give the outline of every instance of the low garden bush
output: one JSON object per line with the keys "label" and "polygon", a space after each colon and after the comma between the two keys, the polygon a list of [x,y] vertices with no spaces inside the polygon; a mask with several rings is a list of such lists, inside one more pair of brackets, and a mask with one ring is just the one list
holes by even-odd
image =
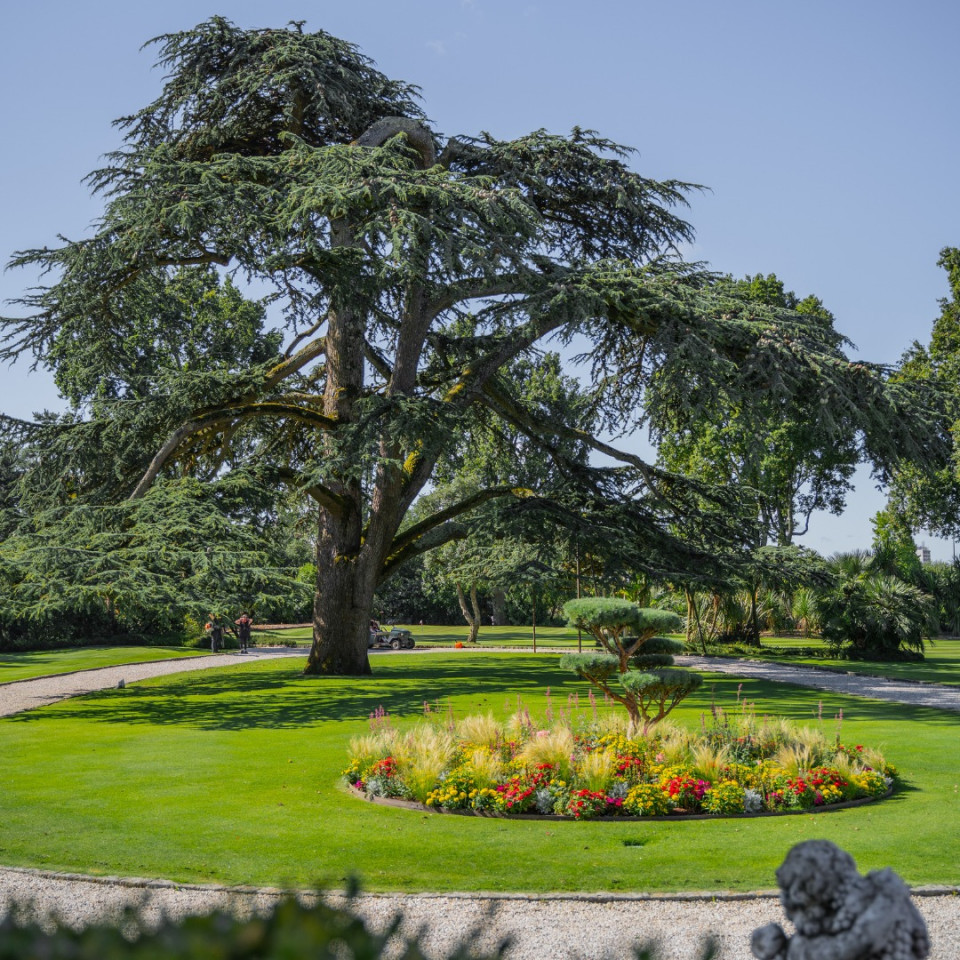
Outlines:
{"label": "low garden bush", "polygon": [[[128,912],[116,923],[76,930],[53,922],[48,917],[8,916],[0,920],[0,960],[39,958],[46,960],[200,960],[204,958],[229,958],[233,960],[262,960],[266,958],[295,958],[315,960],[377,960],[385,956],[397,960],[424,960],[427,956],[449,960],[502,960],[510,943],[506,940],[486,951],[477,950],[470,936],[440,952],[426,951],[418,936],[412,937],[400,933],[403,916],[398,914],[383,930],[373,930],[349,908],[338,908],[322,903],[307,906],[290,897],[272,908],[249,917],[236,916],[227,910],[185,919],[164,918],[153,925],[135,912]],[[656,945],[637,944],[631,952],[635,960],[654,960],[662,954]],[[696,960],[709,960],[716,955],[714,942],[707,940],[696,953]]]}
{"label": "low garden bush", "polygon": [[665,722],[646,730],[630,726],[621,715],[604,718],[563,715],[557,722],[534,723],[528,711],[520,710],[502,725],[492,715],[467,717],[458,723],[425,721],[402,733],[380,715],[371,734],[351,740],[349,761],[343,779],[369,796],[412,800],[435,809],[511,814],[561,815],[580,820],[604,816],[654,816],[693,814],[723,815],[813,809],[845,801],[884,796],[897,774],[877,750],[830,741],[819,728],[795,727],[779,719],[757,719],[749,708],[741,708],[734,718],[715,708],[711,722],[694,734]]}
{"label": "low garden bush", "polygon": [[[310,907],[290,898],[262,914],[243,919],[225,911],[183,919],[164,918],[159,925],[151,924],[131,911],[116,923],[76,930],[53,924],[46,917],[24,918],[9,916],[0,923],[0,960],[21,960],[41,957],[52,960],[199,960],[203,958],[230,958],[234,960],[260,960],[267,957],[295,957],[316,960],[348,960],[353,957],[374,960],[385,955],[402,960],[423,960],[425,954],[418,940],[397,934],[402,917],[398,917],[382,932],[374,931],[348,909],[339,909],[320,903]],[[482,955],[462,946],[444,954],[450,960],[477,960]],[[503,956],[503,946],[486,955],[492,960]]]}

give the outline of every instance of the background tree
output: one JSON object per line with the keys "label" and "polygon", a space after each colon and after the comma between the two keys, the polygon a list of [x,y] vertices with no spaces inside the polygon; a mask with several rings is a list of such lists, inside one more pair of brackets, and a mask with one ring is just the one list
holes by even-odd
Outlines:
{"label": "background tree", "polygon": [[818,613],[824,638],[841,655],[857,659],[922,659],[925,641],[936,618],[937,610],[932,598],[885,567],[883,557],[865,552],[854,552],[831,557],[831,566],[835,579],[833,587],[818,595]]}
{"label": "background tree", "polygon": [[[48,449],[43,496],[54,503],[139,499],[181,475],[219,478],[236,470],[271,477],[315,502],[317,585],[308,673],[367,673],[366,628],[376,586],[406,561],[457,537],[458,519],[513,490],[491,486],[402,530],[403,520],[472,409],[482,405],[513,425],[559,463],[564,459],[555,438],[573,434],[617,467],[569,468],[580,498],[603,523],[619,512],[620,525],[652,541],[682,499],[678,484],[635,457],[563,423],[542,422],[500,373],[548,339],[584,343],[592,361],[598,428],[628,432],[644,419],[643,401],[656,371],[656,410],[678,401],[691,421],[718,404],[814,395],[844,423],[852,416],[879,462],[928,453],[928,435],[910,414],[911,390],[888,385],[874,368],[849,362],[820,324],[790,309],[755,302],[673,256],[692,229],[673,212],[691,189],[686,183],[645,179],[627,167],[628,150],[588,130],[557,137],[541,130],[507,142],[488,135],[444,139],[428,127],[412,86],[388,79],[350,44],[292,23],[287,29],[241,30],[219,17],[194,28],[155,39],[166,80],[158,99],[119,123],[124,143],[89,180],[106,204],[91,238],[20,252],[12,263],[38,267],[53,279],[20,299],[29,316],[8,320],[4,358],[29,352],[56,372],[77,406],[76,415],[40,430],[34,442]],[[283,340],[256,340],[222,364],[179,365],[135,402],[93,402],[104,374],[97,348],[121,340],[147,356],[166,340],[161,324],[151,322],[182,269],[213,265],[267,286]]]}
{"label": "background tree", "polygon": [[[524,539],[497,533],[496,518],[489,515],[475,519],[476,528],[468,537],[450,542],[427,556],[425,574],[450,585],[455,591],[460,612],[469,627],[467,641],[473,643],[477,641],[483,623],[484,611],[480,599],[481,593],[488,596],[495,590],[505,591],[536,559],[537,547]],[[491,527],[483,529],[485,523],[492,523]]]}
{"label": "background tree", "polygon": [[[673,404],[654,404],[653,429],[658,441],[659,462],[669,470],[737,488],[740,498],[748,553],[730,559],[725,583],[716,583],[703,593],[694,582],[687,582],[688,631],[703,644],[709,636],[757,645],[765,620],[784,621],[789,606],[787,596],[764,592],[765,549],[769,543],[786,548],[807,531],[814,511],[842,512],[854,469],[863,457],[858,414],[824,404],[818,390],[804,393],[744,399],[719,393],[713,403],[693,417]],[[779,308],[790,309],[809,319],[806,334],[817,339],[824,354],[838,351],[848,344],[834,328],[834,317],[815,296],[798,297],[773,274],[723,279],[720,284],[738,295]]]}
{"label": "background tree", "polygon": [[[751,538],[754,549],[772,543],[785,547],[807,531],[813,511],[842,512],[851,477],[862,455],[858,439],[859,417],[849,416],[824,404],[818,390],[806,395],[755,397],[747,405],[738,397],[721,394],[694,419],[671,404],[657,404],[652,422],[661,464],[672,471],[738,487],[742,498],[749,500],[755,512],[755,528]],[[838,351],[847,341],[834,330],[834,317],[814,295],[800,299],[774,275],[758,275],[741,280],[723,279],[722,286],[739,296],[776,307],[793,310],[809,319],[807,334],[817,337],[824,352]]]}
{"label": "background tree", "polygon": [[[283,566],[263,531],[250,521],[251,505],[259,493],[236,474],[205,484],[192,477],[174,480],[151,489],[147,496],[111,509],[108,517],[97,503],[51,509],[5,539],[0,556],[0,576],[7,586],[0,601],[0,644],[8,647],[63,644],[85,640],[125,636],[142,643],[181,633],[187,615],[201,623],[207,614],[262,610],[268,615],[281,604],[302,606],[311,593],[296,577],[296,567]],[[269,503],[273,491],[260,491],[261,502]],[[15,607],[8,602],[14,594],[18,600]]]}
{"label": "background tree", "polygon": [[894,377],[897,381],[923,385],[935,392],[945,412],[941,427],[945,440],[952,445],[952,456],[935,469],[926,469],[921,465],[905,463],[895,472],[890,491],[890,509],[901,516],[911,530],[925,529],[956,540],[960,535],[960,446],[957,441],[960,424],[960,249],[948,247],[941,250],[937,264],[947,272],[949,296],[940,300],[940,314],[934,321],[929,345],[925,346],[916,341],[903,357]]}
{"label": "background tree", "polygon": [[181,633],[184,615],[202,620],[210,611],[248,608],[271,620],[303,610],[304,592],[292,572],[311,558],[311,550],[295,532],[297,509],[280,502],[275,477],[247,467],[251,443],[207,436],[198,438],[164,479],[167,485],[138,510],[115,503],[125,492],[126,469],[152,455],[158,417],[157,396],[182,409],[195,405],[209,381],[230,377],[237,366],[275,356],[280,334],[265,331],[265,306],[244,298],[234,284],[207,266],[177,269],[143,301],[131,296],[123,302],[127,337],[77,335],[51,348],[58,387],[74,408],[64,416],[43,415],[35,424],[7,420],[1,462],[12,467],[2,478],[6,521],[0,559],[5,561],[10,588],[0,599],[0,613],[10,642],[57,643],[122,636],[138,640]]}

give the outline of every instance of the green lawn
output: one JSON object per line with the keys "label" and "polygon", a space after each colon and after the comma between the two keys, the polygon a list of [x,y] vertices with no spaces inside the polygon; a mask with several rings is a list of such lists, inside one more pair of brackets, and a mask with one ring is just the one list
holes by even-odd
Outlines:
{"label": "green lawn", "polygon": [[[760,659],[768,659],[799,666],[813,666],[843,672],[960,685],[960,638],[940,639],[927,646],[925,661],[920,663],[893,663],[838,660],[826,656],[826,645],[817,638],[783,637],[764,638]],[[532,648],[532,627],[484,626],[479,634],[479,647]],[[465,641],[468,631],[466,626],[403,625],[405,629],[411,630],[419,646],[451,646],[457,641]],[[576,649],[578,644],[577,632],[564,627],[537,627],[537,646],[552,649]],[[311,627],[279,631],[259,631],[254,634],[255,642],[291,642],[308,643],[312,635]],[[823,648],[824,656],[805,657],[775,654],[771,648],[792,648]],[[592,638],[584,634],[582,641],[584,651],[594,649]],[[676,639],[683,639],[681,635],[675,635]]]}
{"label": "green lawn", "polygon": [[177,647],[84,647],[78,648],[18,653],[0,653],[0,684],[15,681],[105,667],[202,655],[208,652]]}
{"label": "green lawn", "polygon": [[[555,710],[586,685],[558,669],[556,657],[467,653],[453,657],[390,654],[376,657],[374,677],[304,679],[299,658],[245,663],[200,673],[167,677],[114,689],[0,720],[0,863],[88,873],[166,877],[178,881],[339,886],[353,873],[371,890],[651,891],[771,889],[775,870],[790,846],[801,839],[826,836],[851,851],[863,871],[890,865],[910,883],[960,883],[960,752],[956,748],[960,716],[946,712],[845,698],[745,679],[742,693],[762,711],[814,722],[819,706],[830,719],[843,710],[843,741],[881,746],[907,777],[908,788],[888,800],[857,809],[776,818],[659,822],[525,822],[428,814],[374,806],[350,796],[338,782],[349,739],[368,730],[370,714],[382,705],[399,724],[415,722],[427,701],[460,714],[488,710],[503,716],[521,700],[534,713],[542,712],[548,685]],[[735,707],[738,678],[712,675],[695,698],[676,712],[681,721],[695,726],[712,703]],[[836,721],[823,721],[832,737]]]}
{"label": "green lawn", "polygon": [[[758,659],[770,659],[797,666],[811,666],[841,672],[956,685],[960,685],[960,638],[943,638],[927,643],[924,662],[894,662],[838,660],[826,656],[826,646],[821,640],[790,637],[764,638],[762,642],[767,651],[761,653]],[[822,648],[825,656],[781,656],[769,651],[771,647],[782,647]]]}

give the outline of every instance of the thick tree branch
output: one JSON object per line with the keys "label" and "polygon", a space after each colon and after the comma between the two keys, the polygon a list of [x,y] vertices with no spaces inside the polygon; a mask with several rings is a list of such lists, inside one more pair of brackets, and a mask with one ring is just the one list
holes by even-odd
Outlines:
{"label": "thick tree branch", "polygon": [[449,388],[444,398],[446,402],[460,406],[464,406],[476,399],[479,394],[483,392],[488,381],[517,356],[564,325],[568,319],[559,316],[551,317],[545,314],[537,320],[532,320],[513,335],[498,342],[496,347],[485,356],[467,365],[454,385]]}
{"label": "thick tree branch", "polygon": [[[557,422],[552,422],[548,425],[549,431],[565,438],[581,442],[593,449],[623,463],[628,464],[639,470],[644,477],[651,481],[658,471],[640,457],[621,450],[596,438],[588,432]],[[542,437],[544,424],[532,417],[504,391],[495,384],[487,382],[484,386],[484,391],[496,412],[514,425],[523,430],[526,435],[535,440]]]}
{"label": "thick tree branch", "polygon": [[467,539],[471,534],[471,528],[465,524],[450,523],[446,528],[436,528],[418,540],[408,544],[402,549],[390,554],[382,564],[376,582],[381,583],[392,575],[404,563],[415,557],[454,541]]}
{"label": "thick tree branch", "polygon": [[229,426],[239,420],[255,419],[261,417],[278,417],[292,419],[329,431],[337,425],[335,420],[311,410],[278,402],[264,402],[224,407],[206,412],[201,416],[180,426],[173,432],[154,457],[143,476],[128,499],[135,500],[143,496],[168,460],[186,440],[206,429]]}
{"label": "thick tree branch", "polygon": [[529,290],[521,274],[516,273],[508,276],[470,279],[446,285],[440,293],[428,300],[426,307],[432,318],[460,303],[491,297],[514,294],[521,295]]}
{"label": "thick tree branch", "polygon": [[158,257],[153,261],[158,267],[183,266],[192,266],[214,264],[226,267],[230,264],[233,257],[211,251],[206,251],[202,254],[190,257]]}
{"label": "thick tree branch", "polygon": [[265,390],[269,390],[289,376],[301,369],[313,360],[325,353],[326,349],[326,338],[320,338],[309,343],[294,354],[269,370],[265,377],[263,386]]}
{"label": "thick tree branch", "polygon": [[373,147],[381,146],[389,139],[399,134],[404,134],[408,142],[420,155],[423,169],[428,169],[436,164],[436,149],[432,131],[422,122],[406,117],[387,117],[375,122],[353,143],[358,146]]}
{"label": "thick tree branch", "polygon": [[295,470],[284,467],[275,468],[276,475],[295,488],[307,494],[321,506],[338,514],[343,512],[350,506],[349,501],[321,484],[307,481]]}
{"label": "thick tree branch", "polygon": [[313,324],[307,329],[298,334],[287,347],[284,353],[284,359],[289,360],[293,355],[299,344],[313,336],[320,330],[326,321],[326,315]]}
{"label": "thick tree branch", "polygon": [[369,341],[365,339],[364,344],[364,355],[366,359],[376,371],[388,383],[392,375],[392,368],[387,360]]}
{"label": "thick tree branch", "polygon": [[508,485],[501,485],[478,492],[437,512],[428,518],[408,528],[396,537],[391,545],[389,553],[392,555],[416,541],[435,528],[456,518],[490,500],[510,496],[524,498],[532,495],[532,491],[526,489]]}

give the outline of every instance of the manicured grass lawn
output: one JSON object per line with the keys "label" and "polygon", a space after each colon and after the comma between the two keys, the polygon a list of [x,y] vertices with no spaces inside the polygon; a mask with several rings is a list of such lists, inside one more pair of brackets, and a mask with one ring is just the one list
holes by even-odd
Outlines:
{"label": "manicured grass lawn", "polygon": [[[382,705],[398,725],[416,722],[426,700],[458,715],[487,710],[503,717],[521,701],[536,715],[544,709],[549,685],[555,710],[587,685],[557,668],[557,657],[468,653],[456,656],[387,654],[374,659],[375,676],[357,679],[304,679],[299,658],[244,663],[224,669],[160,678],[0,720],[0,863],[91,873],[166,877],[178,881],[339,886],[354,873],[372,890],[650,891],[771,889],[775,870],[790,846],[802,839],[826,836],[851,851],[862,871],[892,865],[909,883],[960,883],[959,714],[826,695],[745,679],[742,692],[763,713],[778,713],[815,724],[819,702],[831,737],[841,709],[843,742],[880,745],[908,779],[908,787],[889,800],[850,810],[774,818],[659,822],[528,822],[428,814],[374,806],[351,797],[338,782],[350,737],[367,732],[370,714]],[[711,675],[696,697],[675,712],[679,720],[696,726],[713,703],[735,709],[738,678]]]}
{"label": "manicured grass lawn", "polygon": [[207,651],[175,647],[85,647],[72,649],[13,653],[0,653],[0,684],[15,681],[103,667],[204,655]]}
{"label": "manicured grass lawn", "polygon": [[[925,661],[918,663],[889,663],[839,660],[826,656],[827,646],[819,638],[785,637],[764,637],[758,659],[769,659],[799,666],[814,666],[841,672],[960,685],[960,638],[940,639],[927,646]],[[484,626],[479,634],[479,646],[532,648],[532,627]],[[405,629],[411,630],[418,646],[451,646],[457,641],[467,640],[468,628],[464,626],[403,625]],[[578,642],[576,632],[564,627],[537,627],[537,647],[576,650]],[[254,640],[261,643],[298,641],[301,645],[309,643],[312,636],[311,627],[287,630],[255,633]],[[823,648],[824,657],[778,656],[769,648]],[[582,639],[583,650],[595,650],[592,638],[585,634]],[[682,635],[674,635],[676,639],[683,639]]]}
{"label": "manicured grass lawn", "polygon": [[[924,662],[891,662],[839,660],[827,657],[790,656],[782,657],[769,652],[760,652],[758,659],[771,659],[798,666],[807,665],[847,673],[940,683],[960,686],[960,638],[941,638],[927,644]],[[827,649],[821,640],[794,638],[766,638],[762,641],[764,647],[810,647]]]}

